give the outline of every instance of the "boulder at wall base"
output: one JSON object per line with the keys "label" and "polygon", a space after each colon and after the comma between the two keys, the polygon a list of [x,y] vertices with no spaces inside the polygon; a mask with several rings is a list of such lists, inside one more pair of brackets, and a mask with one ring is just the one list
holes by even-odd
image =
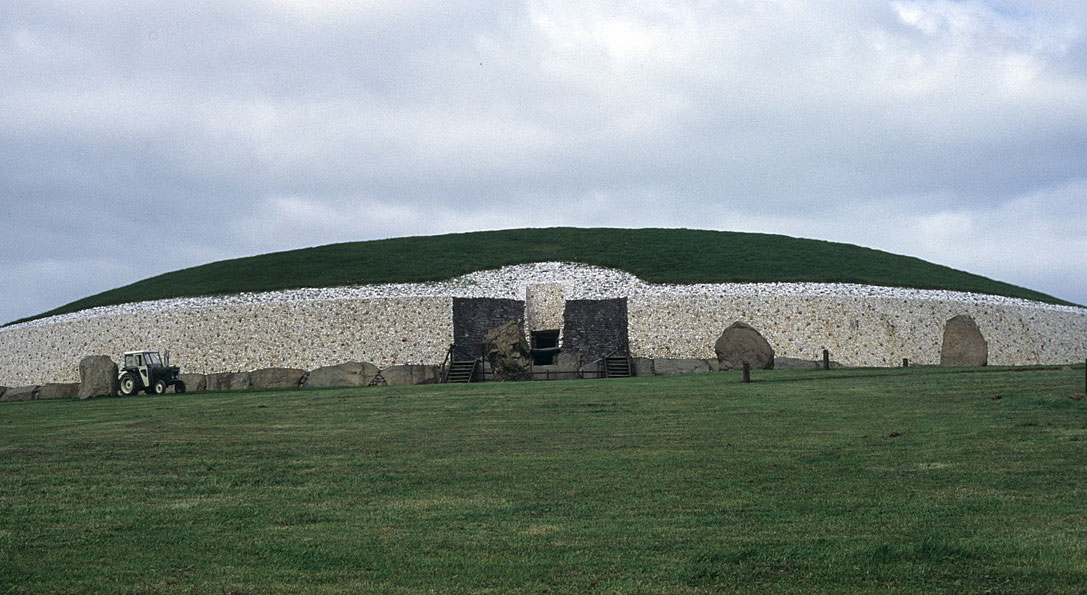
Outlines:
{"label": "boulder at wall base", "polygon": [[[814,360],[806,360],[795,358],[775,357],[774,364],[774,370],[781,370],[818,369],[823,369],[823,362]],[[829,361],[830,369],[837,369],[842,367],[841,363],[834,361]]]}
{"label": "boulder at wall base", "polygon": [[302,386],[315,388],[326,387],[347,387],[368,386],[380,370],[374,365],[367,362],[347,362],[336,365],[318,368],[309,372],[308,376]]}
{"label": "boulder at wall base", "polygon": [[249,372],[228,372],[207,375],[207,391],[236,391],[247,390],[251,387],[250,376]]}
{"label": "boulder at wall base", "polygon": [[500,381],[532,380],[532,357],[530,347],[524,336],[522,325],[517,322],[509,322],[487,332],[485,339],[485,349],[487,360],[491,365],[494,379]]}
{"label": "boulder at wall base", "polygon": [[228,390],[229,378],[233,373],[213,373],[206,375],[206,390],[212,392],[226,390]]}
{"label": "boulder at wall base", "polygon": [[194,374],[187,373],[179,375],[179,379],[186,385],[186,392],[201,392],[207,390],[207,377],[202,374]]}
{"label": "boulder at wall base", "polygon": [[226,390],[235,391],[240,391],[252,389],[251,377],[249,371],[230,374]]}
{"label": "boulder at wall base", "polygon": [[797,358],[775,357],[775,361],[774,368],[780,370],[818,369],[822,367],[822,363],[811,360],[805,360]]}
{"label": "boulder at wall base", "polygon": [[413,364],[415,365],[404,365],[392,366],[381,370],[381,374],[388,386],[400,386],[426,384],[434,384],[440,382],[440,370],[439,366],[431,365]]}
{"label": "boulder at wall base", "polygon": [[968,315],[959,315],[952,318],[945,324],[943,340],[941,349],[940,366],[985,366],[987,362],[988,348],[987,343],[973,318]]}
{"label": "boulder at wall base", "polygon": [[660,375],[686,374],[703,373],[711,371],[710,367],[707,360],[699,359],[677,359],[659,358],[653,360],[653,369],[655,374]]}
{"label": "boulder at wall base", "polygon": [[305,370],[289,368],[266,368],[250,372],[250,384],[253,389],[279,389],[298,388],[301,384],[306,372]]}
{"label": "boulder at wall base", "polygon": [[77,398],[82,399],[99,396],[118,396],[118,365],[107,355],[93,355],[82,358],[79,363],[80,383]]}
{"label": "boulder at wall base", "polygon": [[744,361],[748,362],[752,369],[772,369],[774,365],[774,351],[764,337],[754,328],[742,322],[735,322],[725,330],[715,343],[714,347],[720,369],[724,370],[735,369],[742,369]]}
{"label": "boulder at wall base", "polygon": [[62,399],[73,399],[77,397],[80,387],[80,383],[48,383],[41,386],[34,397],[39,400]]}
{"label": "boulder at wall base", "polygon": [[654,361],[652,358],[636,357],[632,359],[633,370],[634,375],[639,377],[644,376],[651,376],[655,374],[654,369]]}
{"label": "boulder at wall base", "polygon": [[31,386],[17,387],[7,389],[3,396],[5,401],[29,401],[34,399],[39,387],[38,385],[33,385]]}

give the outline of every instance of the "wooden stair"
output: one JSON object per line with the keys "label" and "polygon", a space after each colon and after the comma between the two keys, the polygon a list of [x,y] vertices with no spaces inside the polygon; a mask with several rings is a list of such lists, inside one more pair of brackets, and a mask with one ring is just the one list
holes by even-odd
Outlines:
{"label": "wooden stair", "polygon": [[602,365],[603,377],[608,378],[623,378],[633,376],[632,369],[632,362],[630,356],[617,356],[615,357],[607,357],[603,359]]}
{"label": "wooden stair", "polygon": [[466,383],[476,381],[476,372],[479,360],[462,360],[460,361],[452,361],[446,376],[445,382],[450,383]]}

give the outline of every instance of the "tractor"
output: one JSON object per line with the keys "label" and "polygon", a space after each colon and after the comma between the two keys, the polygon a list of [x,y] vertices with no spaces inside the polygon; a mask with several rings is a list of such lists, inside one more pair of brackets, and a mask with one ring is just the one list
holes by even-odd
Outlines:
{"label": "tractor", "polygon": [[124,353],[124,366],[119,370],[118,383],[121,394],[128,396],[142,390],[149,394],[164,394],[169,386],[174,386],[175,393],[185,393],[186,385],[179,377],[180,367],[169,365],[169,354],[168,351],[163,359],[157,351],[133,351]]}

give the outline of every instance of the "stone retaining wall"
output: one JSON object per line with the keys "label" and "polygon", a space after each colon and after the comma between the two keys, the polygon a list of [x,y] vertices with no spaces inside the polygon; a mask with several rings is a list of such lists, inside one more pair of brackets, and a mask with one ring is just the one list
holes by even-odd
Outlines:
{"label": "stone retaining wall", "polygon": [[562,328],[565,301],[564,296],[564,289],[562,284],[530,284],[526,289],[526,304],[525,321],[528,327],[533,330],[558,330]]}
{"label": "stone retaining wall", "polygon": [[302,290],[220,298],[197,298],[111,307],[0,328],[0,386],[16,386],[79,382],[78,363],[85,355],[106,354],[117,360],[124,351],[136,349],[170,349],[173,361],[185,372],[204,374],[275,367],[311,369],[347,361],[369,361],[382,368],[403,364],[440,364],[453,337],[453,297],[526,300],[530,296],[529,331],[533,322],[553,326],[558,315],[558,301],[626,298],[630,354],[647,358],[706,359],[714,357],[713,344],[724,329],[737,320],[753,325],[766,337],[779,357],[819,360],[825,347],[834,360],[848,366],[898,366],[904,357],[917,364],[938,364],[944,322],[958,314],[972,315],[989,344],[989,364],[1014,365],[1082,362],[1087,356],[1087,309],[965,293],[864,287],[839,284],[755,284],[649,285],[623,272],[565,263],[538,263],[475,273],[444,283]]}
{"label": "stone retaining wall", "polygon": [[12,386],[79,381],[78,363],[85,355],[104,354],[119,362],[122,352],[137,349],[170,349],[172,363],[181,367],[183,372],[201,374],[247,371],[271,367],[313,369],[346,361],[369,361],[380,367],[402,364],[442,362],[452,338],[451,297],[404,297],[400,298],[272,303],[153,311],[0,329],[0,384]]}
{"label": "stone retaining wall", "polygon": [[757,327],[779,356],[820,361],[823,349],[829,349],[832,358],[848,366],[897,366],[906,358],[917,365],[938,364],[945,321],[959,314],[972,315],[989,344],[989,365],[1022,365],[1082,362],[1087,355],[1087,310],[1033,306],[994,305],[981,302],[886,298],[882,297],[716,296],[708,295],[679,297],[642,294],[629,300],[629,332],[632,354],[646,357],[707,359],[715,356],[712,346],[723,330],[737,320]]}

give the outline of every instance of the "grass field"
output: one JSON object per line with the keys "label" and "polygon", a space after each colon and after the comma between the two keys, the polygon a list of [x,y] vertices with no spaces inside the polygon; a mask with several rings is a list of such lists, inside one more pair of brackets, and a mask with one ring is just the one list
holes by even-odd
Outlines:
{"label": "grass field", "polygon": [[917,259],[852,245],[776,235],[677,229],[546,228],[478,232],[336,244],[218,262],[164,274],[76,301],[27,320],[100,306],[175,297],[235,294],[241,292],[399,282],[419,282],[444,280],[470,272],[523,263],[547,261],[580,262],[624,270],[652,283],[779,282],[841,282],[930,289],[947,289],[1017,297],[1053,303],[1068,303],[1038,292]]}
{"label": "grass field", "polygon": [[63,592],[541,592],[717,592],[722,590],[934,592],[1087,592],[1087,401],[1069,398],[1083,391],[1084,370],[985,371],[932,369],[757,372],[747,386],[733,373],[609,380],[177,395],[72,401],[0,403],[0,593]]}

